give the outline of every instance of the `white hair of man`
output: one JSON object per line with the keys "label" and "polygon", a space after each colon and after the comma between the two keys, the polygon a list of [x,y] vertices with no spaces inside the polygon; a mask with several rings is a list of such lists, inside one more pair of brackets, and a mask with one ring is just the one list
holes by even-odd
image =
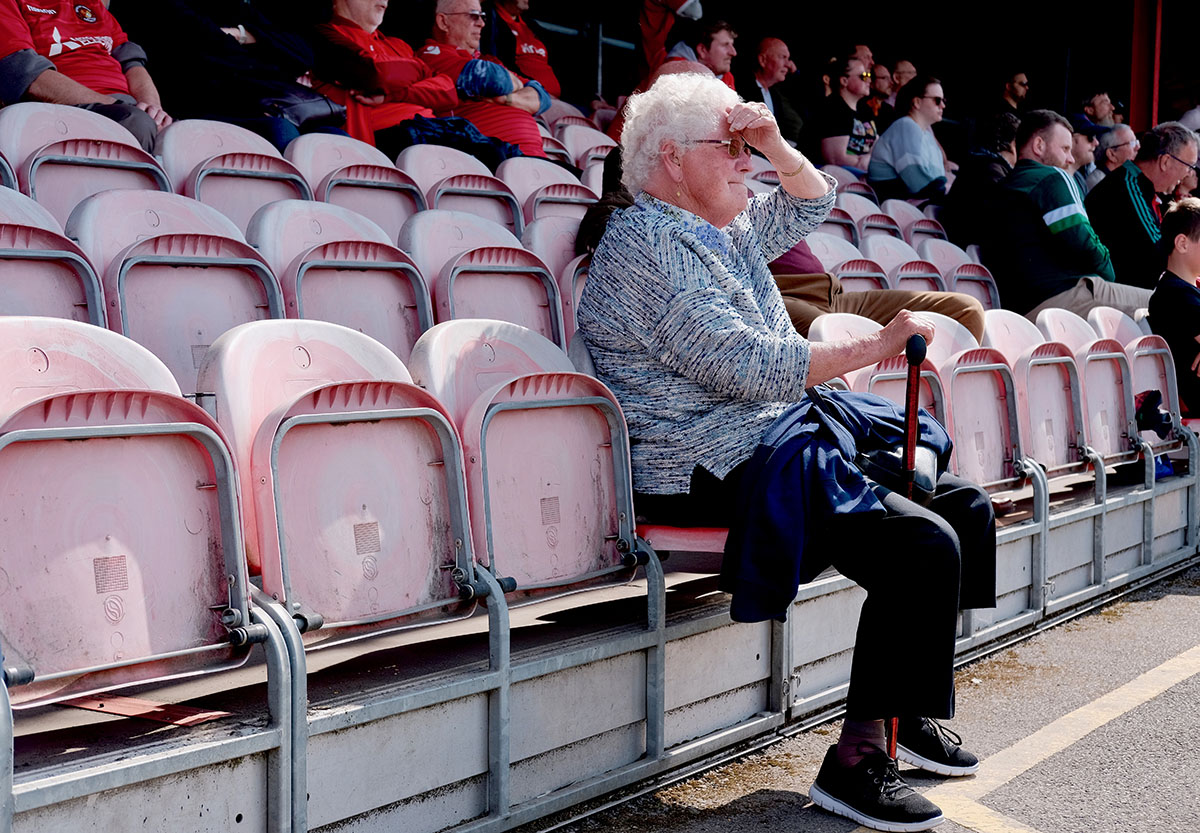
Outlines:
{"label": "white hair of man", "polygon": [[437,0],[435,10],[435,14],[442,14],[457,12],[463,0]]}
{"label": "white hair of man", "polygon": [[668,142],[684,147],[691,140],[705,138],[726,127],[725,116],[727,109],[742,101],[736,93],[715,76],[696,73],[684,73],[662,76],[647,91],[630,97],[624,112],[625,122],[621,139],[622,149],[623,185],[636,196],[651,177]]}

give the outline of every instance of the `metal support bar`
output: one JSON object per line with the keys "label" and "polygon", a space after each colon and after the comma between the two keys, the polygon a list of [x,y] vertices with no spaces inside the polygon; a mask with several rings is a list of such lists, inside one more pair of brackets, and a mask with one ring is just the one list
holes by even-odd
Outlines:
{"label": "metal support bar", "polygon": [[14,748],[14,721],[6,683],[0,680],[0,833],[11,833],[14,811],[13,782]]}
{"label": "metal support bar", "polygon": [[306,680],[296,681],[292,675],[291,660],[285,639],[270,615],[260,608],[252,607],[250,613],[252,621],[265,627],[269,635],[265,644],[268,684],[267,700],[271,724],[278,734],[278,745],[267,752],[267,829],[269,833],[303,833],[304,827],[294,828],[292,814],[294,774],[292,768],[295,751],[293,747],[292,726],[297,683],[306,684]]}
{"label": "metal support bar", "polygon": [[511,754],[510,743],[511,630],[508,606],[499,583],[487,568],[477,567],[477,575],[488,588],[487,606],[489,622],[489,669],[497,678],[496,688],[488,693],[488,783],[487,790],[489,817],[502,818],[508,815],[511,800],[510,781]]}
{"label": "metal support bar", "polygon": [[659,558],[652,548],[639,538],[637,544],[639,554],[646,553],[645,569],[647,580],[647,628],[655,637],[655,644],[646,650],[646,758],[652,760],[663,758],[665,746],[665,704],[666,650],[665,597],[666,589],[665,576]]}

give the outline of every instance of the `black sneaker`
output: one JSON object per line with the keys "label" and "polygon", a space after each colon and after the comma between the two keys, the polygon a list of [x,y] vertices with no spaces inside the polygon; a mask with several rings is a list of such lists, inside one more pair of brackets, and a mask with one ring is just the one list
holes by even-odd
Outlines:
{"label": "black sneaker", "polygon": [[963,776],[975,773],[979,767],[978,757],[961,748],[962,738],[931,718],[901,719],[897,739],[897,759],[926,771],[947,776]]}
{"label": "black sneaker", "polygon": [[816,780],[808,793],[817,806],[871,828],[892,833],[927,830],[941,823],[944,817],[939,808],[907,785],[899,775],[895,761],[874,746],[869,747],[870,753],[854,767],[844,767],[837,761],[835,744],[828,750]]}

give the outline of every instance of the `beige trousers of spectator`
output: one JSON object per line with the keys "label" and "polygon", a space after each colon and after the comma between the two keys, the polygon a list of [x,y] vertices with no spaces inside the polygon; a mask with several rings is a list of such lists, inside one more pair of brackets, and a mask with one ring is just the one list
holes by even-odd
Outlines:
{"label": "beige trousers of spectator", "polygon": [[984,327],[984,309],[977,299],[961,293],[932,291],[878,290],[859,292],[844,292],[837,277],[827,273],[774,276],[793,324],[799,333],[807,337],[812,322],[820,315],[833,312],[854,313],[885,325],[899,312],[906,309],[913,312],[930,311],[946,315],[960,322],[980,341]]}
{"label": "beige trousers of spectator", "polygon": [[1037,315],[1041,310],[1049,308],[1061,308],[1072,311],[1084,319],[1093,308],[1101,306],[1113,307],[1133,317],[1137,309],[1147,307],[1153,290],[1107,281],[1099,277],[1089,276],[1080,278],[1074,287],[1050,298],[1026,314],[1027,318],[1036,323]]}

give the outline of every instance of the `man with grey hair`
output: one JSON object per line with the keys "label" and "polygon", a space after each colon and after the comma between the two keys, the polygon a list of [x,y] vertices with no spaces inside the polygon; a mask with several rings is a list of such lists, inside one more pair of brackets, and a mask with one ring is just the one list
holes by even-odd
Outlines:
{"label": "man with grey hair", "polygon": [[1098,144],[1095,151],[1095,168],[1087,175],[1086,182],[1088,192],[1095,188],[1097,184],[1113,171],[1121,167],[1125,162],[1133,160],[1139,148],[1139,142],[1132,129],[1126,124],[1118,124],[1098,135]]}
{"label": "man with grey hair", "polygon": [[1152,289],[1165,268],[1165,253],[1160,247],[1162,201],[1158,194],[1170,194],[1184,177],[1196,167],[1200,143],[1195,133],[1177,122],[1165,122],[1144,133],[1136,159],[1124,164],[1102,180],[1088,196],[1085,205],[1093,227],[1110,252],[1116,277],[1119,282]]}

